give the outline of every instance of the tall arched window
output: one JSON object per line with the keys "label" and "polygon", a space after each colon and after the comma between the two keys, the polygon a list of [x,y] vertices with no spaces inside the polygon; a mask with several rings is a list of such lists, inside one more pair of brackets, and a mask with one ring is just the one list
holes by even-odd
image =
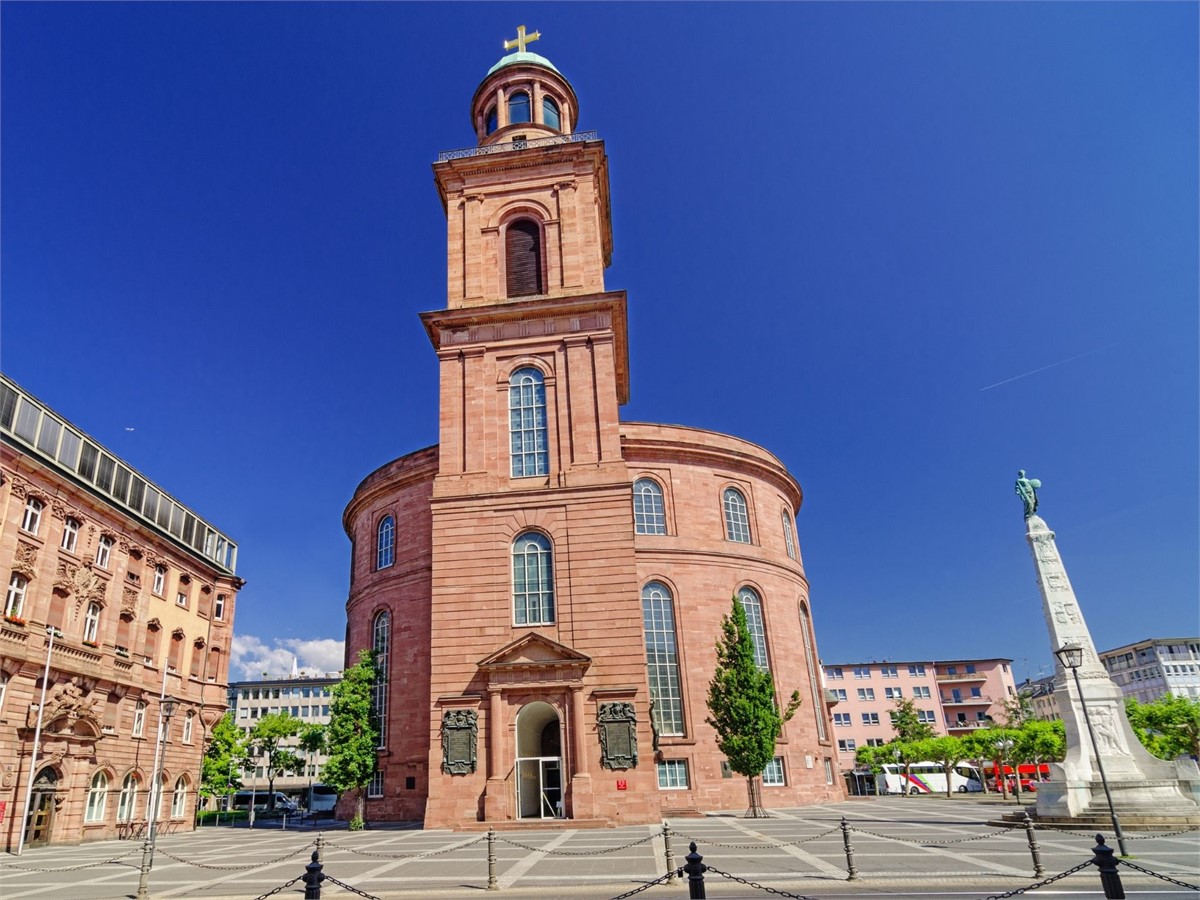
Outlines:
{"label": "tall arched window", "polygon": [[372,716],[378,731],[378,748],[386,747],[387,728],[387,712],[388,662],[390,643],[390,614],[387,610],[377,613],[373,623],[372,646],[377,673],[372,688]]}
{"label": "tall arched window", "polygon": [[18,573],[13,573],[8,587],[4,611],[6,617],[20,619],[22,615],[28,581],[24,576]]}
{"label": "tall arched window", "polygon": [[24,511],[21,526],[22,530],[36,536],[39,531],[42,512],[44,508],[42,501],[34,497],[28,497]]}
{"label": "tall arched window", "polygon": [[749,587],[743,587],[738,592],[738,598],[741,603],[746,614],[748,628],[754,644],[754,662],[760,670],[769,670],[769,665],[761,600],[756,591]]}
{"label": "tall arched window", "polygon": [[548,474],[547,426],[544,379],[542,373],[534,367],[525,367],[515,371],[510,378],[509,387],[511,469],[513,478]]}
{"label": "tall arched window", "polygon": [[664,502],[662,488],[652,479],[644,478],[636,481],[633,488],[633,498],[635,522],[635,532],[639,534],[666,534]]}
{"label": "tall arched window", "polygon": [[748,513],[748,509],[744,495],[738,489],[730,487],[725,490],[723,496],[723,504],[726,534],[726,540],[745,543],[751,543]]}
{"label": "tall arched window", "polygon": [[132,820],[134,816],[134,809],[139,785],[136,773],[131,772],[124,778],[118,802],[117,822],[127,822]]}
{"label": "tall arched window", "polygon": [[[166,774],[160,773],[155,783],[156,786],[148,800],[147,805],[147,817],[153,815],[154,821],[160,821],[163,817],[163,802],[166,786]],[[153,813],[150,812],[153,807]]]}
{"label": "tall arched window", "polygon": [[551,543],[548,538],[537,532],[528,532],[518,537],[513,544],[513,574],[514,620],[517,625],[541,625],[553,623],[555,617]]}
{"label": "tall arched window", "polygon": [[660,735],[681,735],[685,733],[678,654],[672,596],[668,588],[660,582],[650,582],[642,589],[642,601],[648,678],[655,730]]}
{"label": "tall arched window", "polygon": [[513,297],[535,295],[544,293],[543,283],[541,230],[538,223],[530,219],[519,219],[510,223],[505,230],[505,263],[506,297]]}
{"label": "tall arched window", "polygon": [[824,716],[824,704],[822,703],[821,690],[816,673],[811,620],[806,606],[802,601],[799,610],[805,660],[809,679],[812,698],[812,704],[817,727],[818,737],[822,741],[826,739],[826,726]]}
{"label": "tall arched window", "polygon": [[782,524],[786,551],[789,557],[794,560],[797,559],[792,520],[789,510],[782,510]]}
{"label": "tall arched window", "polygon": [[84,620],[83,641],[91,643],[97,643],[101,608],[98,602],[93,601],[88,604]]}
{"label": "tall arched window", "polygon": [[175,785],[172,798],[171,813],[171,818],[183,818],[185,811],[188,783],[187,776],[180,776]]}
{"label": "tall arched window", "polygon": [[106,774],[102,771],[98,771],[91,780],[87,797],[85,816],[85,823],[103,822],[105,816],[108,781]]}
{"label": "tall arched window", "polygon": [[521,90],[510,95],[508,100],[509,124],[527,123],[531,121],[530,99],[528,94]]}
{"label": "tall arched window", "polygon": [[61,549],[73,554],[76,552],[80,524],[78,520],[69,517],[65,519],[61,544]]}
{"label": "tall arched window", "polygon": [[185,714],[182,732],[182,743],[189,744],[192,742],[194,727],[195,712],[190,710]]}
{"label": "tall arched window", "polygon": [[493,133],[497,130],[498,125],[497,108],[493,106],[488,109],[485,118],[485,133],[489,135]]}
{"label": "tall arched window", "polygon": [[547,96],[543,98],[543,124],[556,130],[561,130],[561,120],[559,108],[556,102],[553,98]]}
{"label": "tall arched window", "polygon": [[376,570],[382,569],[392,566],[394,561],[395,522],[392,516],[388,515],[383,518],[378,527],[377,534],[377,553]]}

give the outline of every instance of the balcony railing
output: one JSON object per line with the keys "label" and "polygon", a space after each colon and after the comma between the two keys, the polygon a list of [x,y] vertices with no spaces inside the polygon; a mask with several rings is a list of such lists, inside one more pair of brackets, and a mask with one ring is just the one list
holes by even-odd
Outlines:
{"label": "balcony railing", "polygon": [[950,697],[943,697],[942,702],[943,706],[962,705],[976,705],[989,704],[993,702],[990,696],[983,695],[979,696],[964,697],[957,699]]}
{"label": "balcony railing", "polygon": [[948,730],[971,730],[990,727],[995,723],[989,721],[948,721],[946,725]]}
{"label": "balcony railing", "polygon": [[986,680],[986,673],[956,673],[952,674],[940,673],[935,674],[935,680],[939,682],[959,682],[982,681]]}
{"label": "balcony railing", "polygon": [[469,148],[458,149],[438,152],[437,162],[503,153],[535,148],[599,140],[598,131],[586,131],[526,140],[522,139]]}

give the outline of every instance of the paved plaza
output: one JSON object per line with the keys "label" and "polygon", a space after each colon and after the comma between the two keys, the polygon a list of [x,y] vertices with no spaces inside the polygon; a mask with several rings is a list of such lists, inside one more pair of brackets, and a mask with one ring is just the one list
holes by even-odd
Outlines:
{"label": "paved plaza", "polygon": [[[672,821],[675,866],[683,864],[689,840],[695,840],[708,865],[762,886],[814,897],[888,896],[889,900],[910,895],[985,897],[1037,882],[1024,829],[1008,831],[985,824],[1004,811],[997,802],[967,798],[862,798],[837,804],[773,811],[770,820],[748,820],[732,814]],[[483,833],[389,827],[354,833],[343,830],[278,829],[223,827],[161,837],[151,881],[151,897],[253,900],[302,874],[319,834],[325,873],[370,895],[382,897],[482,898],[487,884],[487,843]],[[598,830],[547,829],[498,832],[497,875],[500,896],[518,897],[614,898],[666,873],[661,825]],[[0,857],[0,897],[6,899],[105,900],[135,896],[142,845],[132,841],[112,841],[67,848],[39,848]],[[1134,833],[1126,836],[1134,864],[1188,884],[1200,884],[1200,833],[1177,834]],[[1055,876],[1089,859],[1094,842],[1085,834],[1040,830],[1036,832],[1046,876]],[[1040,891],[1101,897],[1099,876],[1091,866]],[[1122,866],[1122,877],[1129,897],[1188,890]],[[768,897],[768,893],[709,872],[706,883],[709,898]],[[858,881],[849,882],[840,823],[843,815],[850,825]],[[652,887],[637,896],[648,898],[687,897],[686,883]],[[349,898],[354,894],[327,882],[322,897]],[[304,895],[299,882],[274,895],[289,900]]]}

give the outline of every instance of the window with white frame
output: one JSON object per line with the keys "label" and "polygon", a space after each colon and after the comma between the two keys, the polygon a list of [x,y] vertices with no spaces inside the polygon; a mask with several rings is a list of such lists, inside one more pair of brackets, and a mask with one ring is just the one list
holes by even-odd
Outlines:
{"label": "window with white frame", "polygon": [[101,535],[98,542],[97,550],[95,560],[95,564],[102,569],[108,569],[110,562],[113,539],[107,535]]}
{"label": "window with white frame", "polygon": [[664,497],[662,489],[655,480],[647,478],[641,478],[636,481],[633,487],[633,507],[635,522],[635,534],[666,534]]}
{"label": "window with white frame", "polygon": [[936,721],[935,713],[931,710],[917,709],[918,722],[931,724]]}
{"label": "window with white frame", "polygon": [[792,519],[789,510],[782,510],[782,524],[786,550],[788,557],[794,560],[797,559],[793,529]]}
{"label": "window with white frame", "polygon": [[539,625],[552,624],[555,620],[551,542],[547,537],[537,532],[528,532],[521,535],[514,541],[512,550],[513,568],[514,623],[518,625]]}
{"label": "window with white frame", "polygon": [[73,554],[76,552],[80,527],[79,521],[73,518],[69,517],[64,520],[62,539],[60,545],[61,549]]}
{"label": "window with white frame", "polygon": [[754,644],[754,662],[760,670],[766,671],[770,668],[769,664],[761,599],[755,590],[747,586],[740,589],[737,596],[746,614],[747,625]]}
{"label": "window with white frame", "polygon": [[372,774],[368,787],[367,794],[368,798],[382,798],[384,795],[384,774],[382,770],[376,769]]}
{"label": "window with white frame", "polygon": [[387,515],[381,520],[377,529],[377,550],[376,569],[379,570],[391,567],[394,563],[395,535],[395,521],[391,515]]}
{"label": "window with white frame", "polygon": [[139,787],[137,775],[131,772],[125,776],[119,796],[118,803],[117,822],[129,822],[134,818],[137,792]]}
{"label": "window with white frame", "polygon": [[847,689],[831,689],[839,701],[843,702],[847,701]]}
{"label": "window with white frame", "polygon": [[186,592],[182,591],[178,591],[176,600],[177,606],[185,608],[188,606],[188,596]]}
{"label": "window with white frame", "polygon": [[182,742],[189,745],[192,741],[195,712],[189,710],[185,716],[182,731]]}
{"label": "window with white frame", "polygon": [[869,738],[866,742],[866,746],[871,747],[881,747],[886,745],[887,740],[883,738]]}
{"label": "window with white frame", "polygon": [[855,752],[857,747],[855,739],[851,738],[847,739],[838,739],[838,748],[840,752]]}
{"label": "window with white frame", "polygon": [[659,789],[667,790],[687,789],[689,785],[686,760],[664,760],[656,764]]}
{"label": "window with white frame", "polygon": [[869,679],[871,676],[871,670],[869,666],[865,667],[854,667],[853,674],[855,679]]}
{"label": "window with white frame", "polygon": [[862,725],[880,725],[879,713],[875,712],[865,712],[861,714],[862,716]]}
{"label": "window with white frame", "polygon": [[157,596],[163,596],[165,592],[166,576],[167,571],[165,566],[160,564],[155,566],[152,585],[152,593]]}
{"label": "window with white frame", "polygon": [[22,615],[28,583],[28,579],[18,573],[13,573],[10,580],[6,597],[4,616],[19,619]]}
{"label": "window with white frame", "polygon": [[837,727],[847,727],[852,725],[851,713],[835,713],[833,715],[833,724]]}
{"label": "window with white frame", "polygon": [[147,809],[149,814],[150,807],[153,806],[155,820],[161,820],[163,817],[163,804],[166,785],[166,775],[161,773],[155,783],[156,786],[153,792],[153,796],[148,799],[148,804]]}
{"label": "window with white frame", "polygon": [[186,776],[180,776],[176,782],[173,793],[171,808],[171,818],[182,818],[185,812],[188,783]]}
{"label": "window with white frame", "polygon": [[224,594],[217,594],[214,602],[213,611],[213,618],[216,620],[224,620],[226,597]]}
{"label": "window with white frame", "polygon": [[762,775],[762,784],[765,786],[785,786],[785,781],[783,761],[782,757],[774,757],[767,765],[764,769]]}
{"label": "window with white frame", "polygon": [[913,698],[923,698],[927,699],[931,697],[930,687],[926,686],[913,686]]}
{"label": "window with white frame", "polygon": [[894,700],[903,699],[903,692],[901,687],[887,687],[884,691],[885,699]]}
{"label": "window with white frame", "polygon": [[134,704],[134,715],[132,729],[131,733],[133,737],[142,737],[144,733],[145,723],[146,702],[139,700]]}
{"label": "window with white frame", "polygon": [[390,649],[390,613],[384,609],[376,615],[373,626],[373,644],[374,660],[377,671],[372,688],[372,717],[378,730],[378,748],[387,747],[387,722],[388,660]]}
{"label": "window with white frame", "polygon": [[532,367],[525,367],[517,370],[510,376],[509,391],[511,473],[514,478],[548,474],[548,447],[546,403],[544,377],[539,369]]}
{"label": "window with white frame", "polygon": [[108,787],[108,779],[104,771],[97,771],[91,780],[88,791],[84,821],[88,823],[102,822],[104,820]]}
{"label": "window with white frame", "polygon": [[4,714],[3,713],[5,696],[9,680],[9,675],[0,669],[0,715]]}
{"label": "window with white frame", "polygon": [[925,676],[926,673],[924,664],[918,664],[916,665],[909,665],[908,668],[909,675],[914,677],[921,676]]}
{"label": "window with white frame", "polygon": [[83,641],[91,643],[97,643],[100,618],[101,614],[101,608],[98,602],[93,601],[88,604],[84,618]]}
{"label": "window with white frame", "polygon": [[894,678],[898,677],[898,671],[896,666],[892,665],[884,665],[880,667],[881,678]]}
{"label": "window with white frame", "polygon": [[654,723],[657,734],[676,736],[685,734],[679,664],[672,596],[666,585],[653,580],[642,589],[642,603],[648,678]]}
{"label": "window with white frame", "polygon": [[861,701],[875,700],[875,696],[873,688],[859,688],[857,691],[857,699]]}
{"label": "window with white frame", "polygon": [[747,543],[751,543],[751,534],[749,525],[748,508],[744,495],[738,489],[730,487],[725,489],[723,496],[723,505],[726,535],[728,541]]}
{"label": "window with white frame", "polygon": [[834,785],[835,774],[832,759],[826,756],[823,760],[823,766],[825,774],[825,783],[828,785]]}
{"label": "window with white frame", "polygon": [[24,510],[21,525],[21,529],[35,536],[39,533],[42,512],[44,508],[43,502],[35,497],[28,497]]}
{"label": "window with white frame", "polygon": [[827,667],[825,670],[827,678],[831,680],[843,680],[844,676],[843,669],[840,667]]}

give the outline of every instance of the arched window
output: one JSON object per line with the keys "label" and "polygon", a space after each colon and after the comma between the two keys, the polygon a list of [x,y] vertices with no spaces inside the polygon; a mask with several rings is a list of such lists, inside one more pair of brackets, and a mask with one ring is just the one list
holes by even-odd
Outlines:
{"label": "arched window", "polygon": [[529,532],[520,536],[514,541],[512,550],[513,562],[514,622],[519,625],[541,625],[554,623],[554,598],[551,542],[541,533]]}
{"label": "arched window", "polygon": [[741,492],[735,488],[730,487],[725,490],[723,496],[723,501],[726,535],[726,540],[745,543],[751,543],[748,513],[748,509],[745,498]]}
{"label": "arched window", "polygon": [[792,520],[789,510],[782,510],[782,524],[786,550],[789,557],[794,560],[797,559]]}
{"label": "arched window", "polygon": [[561,119],[558,105],[554,99],[548,96],[543,98],[543,124],[556,130],[561,130]]}
{"label": "arched window", "polygon": [[111,552],[114,542],[113,538],[107,535],[101,535],[98,541],[97,550],[95,560],[95,565],[102,569],[108,569],[110,564]]}
{"label": "arched window", "polygon": [[185,714],[182,732],[182,742],[188,744],[192,743],[194,724],[195,712],[190,710]]}
{"label": "arched window", "polygon": [[761,670],[769,670],[769,665],[761,600],[756,591],[749,587],[743,587],[738,592],[738,598],[745,610],[748,628],[754,644],[754,660],[757,667]]}
{"label": "arched window", "polygon": [[390,613],[385,610],[376,615],[373,626],[372,645],[377,673],[372,689],[372,717],[378,730],[378,748],[386,748],[387,730],[387,712],[388,662],[390,643]]}
{"label": "arched window", "polygon": [[61,544],[61,549],[73,554],[76,550],[80,525],[79,521],[73,518],[68,517],[64,522],[64,526]]}
{"label": "arched window", "polygon": [[488,109],[485,118],[485,133],[489,135],[493,133],[497,130],[498,125],[497,108],[493,106]]}
{"label": "arched window", "polygon": [[132,726],[132,736],[137,737],[143,736],[145,724],[146,701],[138,700],[134,706],[134,714]]}
{"label": "arched window", "polygon": [[636,481],[633,487],[633,505],[635,521],[635,532],[639,534],[666,534],[664,503],[662,489],[655,480],[644,478]]}
{"label": "arched window", "polygon": [[100,822],[104,821],[108,786],[108,779],[104,771],[98,771],[91,780],[88,793],[84,821],[89,823]]}
{"label": "arched window", "polygon": [[392,516],[388,515],[383,518],[377,529],[377,553],[376,570],[382,569],[392,566],[394,561],[395,522]]}
{"label": "arched window", "polygon": [[531,121],[530,115],[531,111],[529,95],[522,91],[512,93],[508,100],[509,124],[527,123]]}
{"label": "arched window", "polygon": [[29,497],[25,506],[21,526],[22,530],[36,536],[40,527],[41,514],[44,508],[44,504],[38,499],[34,497]]}
{"label": "arched window", "polygon": [[799,608],[802,637],[806,665],[809,678],[813,709],[816,722],[819,740],[826,740],[826,726],[824,716],[824,704],[822,703],[821,690],[816,673],[811,621],[806,605],[802,601]]}
{"label": "arched window", "polygon": [[547,427],[544,377],[537,368],[525,367],[514,372],[510,378],[509,388],[511,468],[513,478],[548,474]]}
{"label": "arched window", "polygon": [[505,231],[505,262],[506,296],[513,297],[543,294],[542,252],[541,231],[538,223],[530,219],[518,219],[509,224]]}
{"label": "arched window", "polygon": [[169,647],[167,664],[169,671],[177,671],[181,668],[182,662],[183,645],[185,637],[182,630],[176,630],[172,635]]}
{"label": "arched window", "polygon": [[136,773],[131,772],[124,778],[118,802],[117,822],[130,822],[134,817],[134,809],[139,785]]}
{"label": "arched window", "polygon": [[186,797],[188,785],[187,776],[180,776],[176,782],[174,788],[171,809],[171,818],[181,818],[185,815]]}
{"label": "arched window", "polygon": [[13,573],[8,587],[5,605],[4,615],[9,618],[21,619],[22,615],[28,579],[18,573]]}
{"label": "arched window", "polygon": [[642,589],[642,602],[648,677],[654,726],[658,735],[681,735],[685,733],[678,654],[672,596],[668,588],[660,582],[650,582]]}
{"label": "arched window", "polygon": [[155,783],[155,787],[147,802],[147,813],[148,819],[152,814],[155,821],[160,821],[163,817],[163,802],[166,786],[167,786],[165,774],[160,773]]}
{"label": "arched window", "polygon": [[93,644],[98,642],[98,633],[101,610],[99,603],[93,601],[88,604],[84,619],[83,640]]}

